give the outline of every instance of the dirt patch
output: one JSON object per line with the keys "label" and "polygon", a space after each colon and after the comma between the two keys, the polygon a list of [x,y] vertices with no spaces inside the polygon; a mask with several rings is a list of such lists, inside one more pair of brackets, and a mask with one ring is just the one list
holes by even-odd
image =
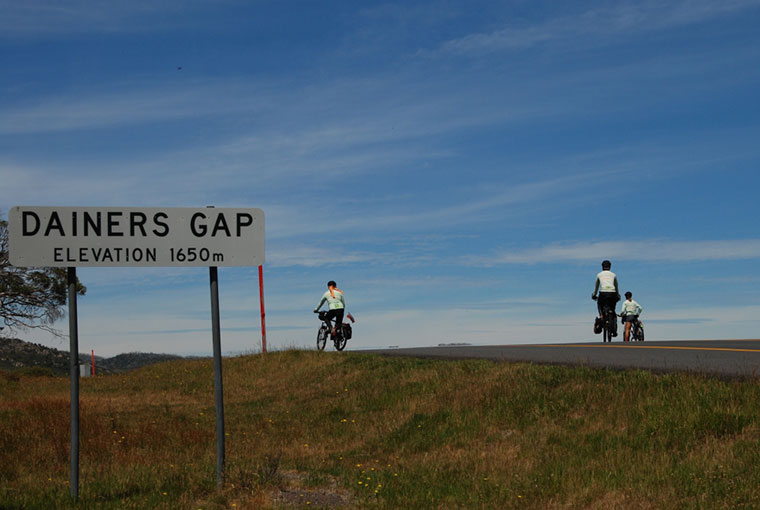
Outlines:
{"label": "dirt patch", "polygon": [[270,496],[273,503],[286,507],[302,507],[307,506],[311,508],[344,508],[353,503],[353,499],[350,493],[341,487],[334,478],[329,477],[325,486],[317,487],[305,487],[305,480],[308,475],[295,471],[284,471],[279,473],[281,482],[278,488],[272,490]]}

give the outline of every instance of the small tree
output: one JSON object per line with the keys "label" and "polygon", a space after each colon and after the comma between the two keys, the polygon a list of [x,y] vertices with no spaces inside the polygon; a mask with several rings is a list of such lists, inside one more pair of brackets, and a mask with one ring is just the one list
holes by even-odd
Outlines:
{"label": "small tree", "polygon": [[[31,328],[39,328],[50,332],[55,335],[60,335],[59,331],[52,327],[53,323],[65,315],[65,307],[67,300],[67,269],[58,267],[36,268],[15,267],[11,265],[9,259],[8,222],[0,219],[0,317],[4,326],[11,330],[25,330]],[[85,295],[86,289],[77,279],[77,294]]]}

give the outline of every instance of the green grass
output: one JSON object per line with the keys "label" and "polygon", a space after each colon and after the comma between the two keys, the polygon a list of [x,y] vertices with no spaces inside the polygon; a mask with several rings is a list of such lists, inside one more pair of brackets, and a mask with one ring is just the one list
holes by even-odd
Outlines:
{"label": "green grass", "polygon": [[216,488],[216,440],[212,362],[186,360],[164,363],[127,374],[81,379],[80,502],[75,506],[69,498],[69,432],[68,379],[29,374],[0,376],[0,509],[19,508],[168,509],[281,508],[286,492],[298,508],[332,508],[342,501],[345,508],[399,509],[584,508],[678,509],[759,508],[760,499],[760,380],[734,381],[684,374],[657,375],[642,371],[618,371],[475,361],[452,362],[378,357],[360,354],[291,351],[224,359],[227,470],[224,488]]}

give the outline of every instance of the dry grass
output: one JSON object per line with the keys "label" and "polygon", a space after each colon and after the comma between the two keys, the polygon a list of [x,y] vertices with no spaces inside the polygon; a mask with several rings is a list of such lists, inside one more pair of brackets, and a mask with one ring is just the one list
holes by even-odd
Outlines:
{"label": "dry grass", "polygon": [[[454,362],[387,359],[353,353],[286,352],[224,359],[227,468],[224,488],[216,489],[215,417],[211,361],[171,361],[124,375],[82,379],[81,384],[81,471],[80,508],[148,508],[228,509],[297,507],[304,508],[544,508],[653,509],[760,507],[760,382],[724,381],[680,374],[669,375],[470,361]],[[0,376],[0,508],[73,508],[68,493],[69,404],[67,378]]]}

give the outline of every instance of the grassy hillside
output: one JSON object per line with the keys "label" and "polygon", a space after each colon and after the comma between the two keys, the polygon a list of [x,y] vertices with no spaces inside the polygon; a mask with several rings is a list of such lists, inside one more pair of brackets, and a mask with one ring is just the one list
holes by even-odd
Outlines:
{"label": "grassy hillside", "polygon": [[[80,508],[134,509],[350,508],[395,509],[589,508],[608,509],[759,508],[760,500],[760,381],[727,381],[681,374],[655,375],[640,371],[614,371],[472,361],[450,362],[383,358],[357,353],[325,353],[293,351],[224,359],[227,473],[224,489],[216,490],[215,422],[211,360],[179,360],[123,374],[81,380],[81,471]],[[69,432],[68,382],[65,378],[0,375],[0,508],[73,508],[68,498]]]}

